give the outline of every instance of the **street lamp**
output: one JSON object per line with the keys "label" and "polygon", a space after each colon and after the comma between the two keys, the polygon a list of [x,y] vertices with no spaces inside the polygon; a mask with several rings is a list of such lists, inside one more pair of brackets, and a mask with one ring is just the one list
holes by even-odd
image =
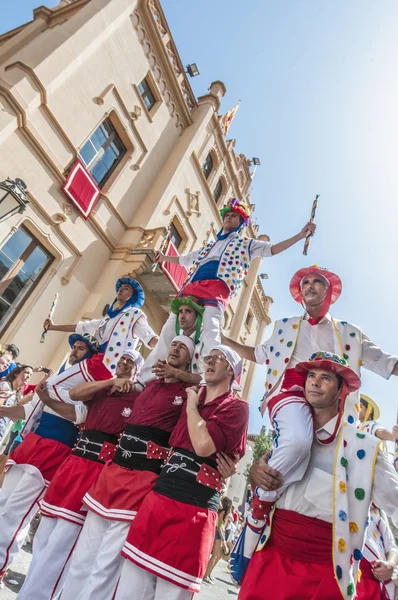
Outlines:
{"label": "street lamp", "polygon": [[259,275],[260,279],[264,280],[269,278],[268,274],[264,273],[260,273]]}
{"label": "street lamp", "polygon": [[186,66],[187,71],[186,72],[192,77],[198,76],[200,74],[197,66],[196,63],[193,63]]}
{"label": "street lamp", "polygon": [[255,166],[260,166],[261,164],[260,159],[257,157],[253,157],[251,163]]}
{"label": "street lamp", "polygon": [[0,182],[0,222],[1,222],[15,214],[23,212],[26,208],[28,203],[27,194],[27,187],[25,183],[22,179],[16,178],[15,181],[9,178]]}

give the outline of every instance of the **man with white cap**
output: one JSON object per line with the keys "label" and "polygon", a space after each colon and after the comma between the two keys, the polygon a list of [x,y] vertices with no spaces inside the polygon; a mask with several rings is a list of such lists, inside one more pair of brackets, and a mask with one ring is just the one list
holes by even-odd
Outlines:
{"label": "man with white cap", "polygon": [[[87,404],[88,411],[82,434],[71,454],[63,463],[52,480],[40,505],[42,519],[34,540],[32,561],[23,586],[18,596],[22,599],[46,600],[57,595],[57,590],[62,589],[62,581],[67,571],[67,564],[87,514],[87,510],[82,503],[85,494],[100,474],[106,461],[110,460],[114,454],[118,440],[132,411],[138,393],[133,385],[143,361],[141,354],[135,350],[126,350],[118,361],[114,378],[109,380],[85,383],[71,390],[70,394],[71,400],[82,401]],[[39,394],[44,404],[57,411],[61,403],[51,399],[44,383],[39,388]],[[70,411],[74,410],[73,405],[66,405]]]}
{"label": "man with white cap", "polygon": [[[174,378],[156,379],[148,384],[142,393],[137,397],[112,460],[106,463],[99,476],[84,497],[83,502],[88,509],[88,514],[74,552],[62,595],[62,600],[109,600],[114,592],[123,562],[120,553],[130,525],[147,493],[152,489],[163,463],[169,452],[169,437],[177,422],[186,399],[186,389],[188,385]],[[190,337],[181,335],[174,338],[168,350],[168,362],[175,368],[188,370],[194,351],[194,344]]]}
{"label": "man with white cap", "polygon": [[[255,348],[241,344],[223,336],[223,342],[234,348],[242,357],[267,366],[266,391],[260,409],[263,414],[267,408],[271,421],[277,433],[269,465],[283,474],[283,485],[277,490],[261,493],[262,504],[267,503],[268,509],[290,484],[301,479],[308,465],[313,438],[312,412],[304,396],[305,375],[296,371],[294,367],[313,353],[321,350],[334,353],[344,357],[350,367],[359,375],[362,366],[387,379],[393,374],[398,375],[398,357],[382,351],[355,325],[332,318],[328,312],[330,306],[339,298],[342,288],[342,283],[338,275],[326,269],[314,265],[299,270],[290,281],[290,291],[294,299],[305,308],[304,316],[286,318],[276,321],[272,335],[267,341]],[[345,419],[352,425],[356,420],[359,392],[355,391],[348,396],[345,406]]]}
{"label": "man with white cap", "polygon": [[179,600],[192,599],[192,592],[199,592],[214,540],[217,513],[223,481],[216,467],[216,453],[220,452],[241,457],[245,454],[248,419],[248,404],[234,395],[232,389],[237,388],[242,369],[242,360],[230,347],[218,345],[204,358],[206,386],[200,389],[189,388],[187,402],[169,441],[173,451],[168,457],[152,492],[147,495],[132,523],[122,554],[125,559],[115,598],[117,600],[129,600],[132,596],[146,599]]}

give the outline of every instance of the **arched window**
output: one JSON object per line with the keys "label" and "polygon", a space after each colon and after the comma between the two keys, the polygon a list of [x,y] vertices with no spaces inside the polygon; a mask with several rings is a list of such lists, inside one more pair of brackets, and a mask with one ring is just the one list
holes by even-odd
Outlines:
{"label": "arched window", "polygon": [[219,202],[218,201],[222,195],[223,189],[222,179],[220,178],[217,183],[217,184],[214,189],[213,195],[215,202]]}
{"label": "arched window", "polygon": [[202,169],[205,177],[207,180],[209,176],[213,169],[214,163],[213,164],[213,159],[211,153],[209,153],[206,158],[203,164]]}

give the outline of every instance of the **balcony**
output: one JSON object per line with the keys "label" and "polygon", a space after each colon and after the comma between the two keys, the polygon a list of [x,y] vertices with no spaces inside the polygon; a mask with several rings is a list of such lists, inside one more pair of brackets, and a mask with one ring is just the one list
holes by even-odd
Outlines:
{"label": "balcony", "polygon": [[[177,264],[171,263],[164,263],[153,266],[156,252],[160,245],[161,236],[157,235],[158,231],[152,236],[150,232],[146,232],[137,248],[134,248],[131,252],[140,263],[140,267],[133,270],[135,274],[143,285],[146,292],[168,313],[170,312],[170,304],[172,299],[177,295],[186,279],[188,272],[185,268]],[[170,256],[179,256],[177,249],[171,240],[169,240],[166,249],[163,253]]]}

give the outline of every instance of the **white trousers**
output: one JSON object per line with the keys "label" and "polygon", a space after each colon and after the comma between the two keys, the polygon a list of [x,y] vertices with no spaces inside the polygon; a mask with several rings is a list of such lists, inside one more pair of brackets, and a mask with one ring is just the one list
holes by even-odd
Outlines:
{"label": "white trousers", "polygon": [[77,539],[81,530],[81,526],[71,522],[56,518],[43,517],[33,541],[33,557],[24,583],[18,595],[18,600],[51,600],[57,597],[61,590],[66,577],[70,559]]}
{"label": "white trousers", "polygon": [[191,600],[194,594],[192,592],[175,585],[137,566],[129,560],[124,560],[123,568],[114,600]]}
{"label": "white trousers", "polygon": [[282,475],[283,485],[277,490],[267,492],[258,487],[256,491],[261,500],[273,502],[279,498],[287,487],[293,483],[301,480],[308,466],[313,440],[313,425],[312,414],[310,406],[302,402],[294,402],[285,405],[278,410],[272,422],[277,435],[273,443],[272,454],[268,462],[269,466],[279,471]]}
{"label": "white trousers", "polygon": [[[156,378],[152,370],[153,365],[159,360],[166,360],[169,346],[176,335],[176,322],[177,316],[171,312],[169,317],[161,331],[158,342],[147,358],[140,372],[139,381],[146,385],[149,382]],[[202,358],[208,354],[214,346],[220,344],[221,340],[220,330],[224,319],[224,311],[220,307],[206,306],[203,317],[203,326],[200,338],[200,354]],[[199,372],[203,372],[203,365],[200,359],[198,366]]]}
{"label": "white trousers", "polygon": [[104,519],[93,512],[89,511],[84,525],[76,545],[72,558],[62,594],[62,600],[111,600],[113,596],[121,571],[123,560],[120,554],[126,539],[131,523]]}
{"label": "white trousers", "polygon": [[6,570],[21,547],[29,530],[30,522],[38,510],[38,503],[45,493],[45,483],[40,473],[30,473],[25,471],[18,465],[12,465],[6,473],[0,493],[0,572]]}

